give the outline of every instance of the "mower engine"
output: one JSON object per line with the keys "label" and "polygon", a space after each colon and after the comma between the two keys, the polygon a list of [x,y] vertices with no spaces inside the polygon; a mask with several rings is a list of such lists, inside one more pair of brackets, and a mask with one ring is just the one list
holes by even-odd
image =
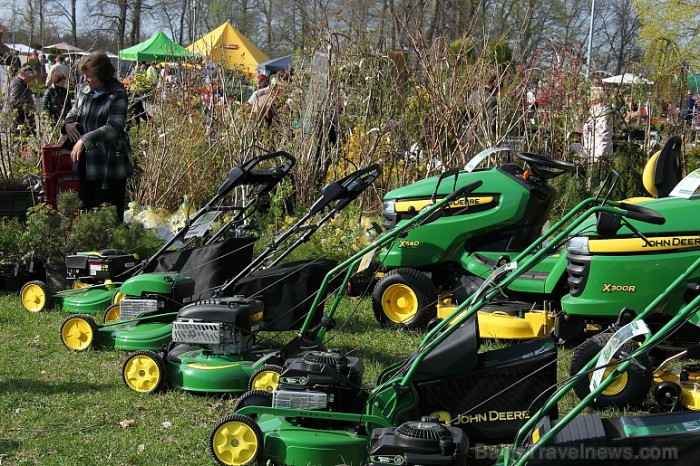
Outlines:
{"label": "mower engine", "polygon": [[120,290],[126,297],[119,302],[121,320],[128,320],[152,313],[174,312],[191,301],[195,286],[194,280],[177,273],[156,273],[140,275],[131,279],[122,286]]}
{"label": "mower engine", "polygon": [[101,281],[112,280],[137,264],[138,257],[125,251],[113,249],[88,252],[80,252],[65,256],[65,262],[68,280],[79,281],[88,284],[95,284]]}
{"label": "mower engine", "polygon": [[430,466],[450,466],[465,465],[469,443],[468,438],[460,428],[447,427],[439,423],[433,418],[425,417],[418,421],[405,422],[396,428],[377,428],[372,432],[368,462],[366,466],[392,465],[413,466],[421,465]]}
{"label": "mower engine", "polygon": [[213,354],[220,355],[238,355],[250,353],[254,340],[254,333],[261,327],[262,323],[264,304],[259,300],[237,296],[216,298],[199,301],[182,308],[178,313],[177,318],[173,323],[172,336],[174,342],[183,344],[203,346]]}
{"label": "mower engine", "polygon": [[356,357],[346,356],[334,350],[328,351],[309,351],[301,357],[288,360],[285,364],[285,370],[280,376],[278,389],[273,392],[273,407],[297,409],[307,409],[349,412],[357,412],[362,411],[367,400],[367,394],[361,387],[364,367],[360,359]]}

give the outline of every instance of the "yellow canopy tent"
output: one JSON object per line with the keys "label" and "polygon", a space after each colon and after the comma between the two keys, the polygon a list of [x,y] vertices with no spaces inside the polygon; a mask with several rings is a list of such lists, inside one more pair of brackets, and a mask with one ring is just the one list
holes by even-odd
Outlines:
{"label": "yellow canopy tent", "polygon": [[253,76],[258,65],[269,60],[266,54],[259,49],[230,24],[226,22],[210,32],[187,47],[188,50],[198,53],[219,66],[229,70],[238,69]]}

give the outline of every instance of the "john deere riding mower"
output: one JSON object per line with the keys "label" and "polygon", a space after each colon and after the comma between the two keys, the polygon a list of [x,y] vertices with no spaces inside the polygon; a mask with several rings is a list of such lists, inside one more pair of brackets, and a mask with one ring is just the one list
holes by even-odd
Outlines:
{"label": "john deere riding mower", "polygon": [[[464,171],[450,171],[389,192],[384,197],[383,226],[389,230],[415,215],[423,205],[441,197],[457,187],[479,180],[483,185],[468,197],[464,204],[453,204],[449,214],[430,224],[412,231],[379,257],[381,264],[372,296],[372,305],[376,317],[383,326],[414,329],[427,327],[432,319],[444,317],[457,304],[463,301],[478,288],[494,266],[521,252],[537,239],[554,204],[557,190],[547,181],[574,169],[574,164],[535,154],[516,153],[518,160],[524,163],[525,169],[514,163],[507,163],[496,168],[474,170],[477,165],[495,154],[507,150],[498,148],[484,151],[475,156]],[[512,285],[510,298],[516,300],[520,298],[535,302],[541,297],[560,296],[565,292],[565,280],[560,279],[566,266],[564,260],[555,255],[545,259],[530,272]]]}
{"label": "john deere riding mower", "polygon": [[[238,167],[231,169],[226,179],[205,206],[185,221],[185,226],[174,235],[151,257],[140,263],[132,256],[120,251],[103,251],[82,253],[66,256],[67,275],[77,283],[90,284],[52,294],[46,285],[40,282],[30,282],[20,291],[20,303],[29,312],[39,312],[56,303],[66,312],[96,315],[104,311],[104,322],[119,318],[120,302],[125,296],[139,297],[154,285],[160,287],[152,293],[160,293],[176,276],[170,276],[167,283],[155,285],[152,277],[146,279],[150,285],[145,287],[134,277],[146,272],[178,272],[197,279],[196,292],[219,285],[242,269],[251,260],[253,243],[247,223],[257,208],[259,201],[273,189],[290,171],[296,160],[286,152],[274,152],[255,157]],[[172,295],[161,304],[187,298],[188,290],[177,296]],[[221,226],[217,232],[210,231],[215,225]],[[165,281],[165,275],[158,278]]]}
{"label": "john deere riding mower", "polygon": [[[67,347],[74,350],[84,350],[91,346],[131,351],[142,350],[160,351],[170,343],[172,336],[172,323],[178,312],[184,305],[210,297],[216,298],[239,295],[258,296],[267,304],[265,312],[256,314],[265,330],[287,330],[299,325],[299,314],[306,315],[305,306],[312,300],[309,296],[320,282],[320,278],[336,264],[332,260],[318,259],[277,265],[297,247],[307,241],[315,231],[332,218],[367,188],[380,173],[377,165],[365,169],[355,172],[342,179],[324,186],[320,196],[303,216],[288,229],[279,234],[254,260],[238,265],[238,273],[220,285],[197,292],[194,280],[181,274],[143,274],[128,280],[121,289],[136,290],[120,301],[121,316],[119,320],[98,326],[88,315],[75,315],[65,320],[61,328],[61,339]],[[299,309],[285,308],[286,302],[277,294],[289,288],[299,290]],[[305,280],[305,286],[297,285],[298,280]]]}
{"label": "john deere riding mower", "polygon": [[373,428],[399,427],[403,422],[431,416],[460,428],[473,441],[493,444],[510,441],[522,423],[544,404],[556,385],[556,344],[550,336],[492,351],[478,352],[477,312],[544,257],[558,244],[581,226],[592,213],[634,217],[642,221],[663,222],[662,218],[648,209],[600,199],[598,203],[554,234],[547,235],[552,240],[517,264],[510,262],[496,268],[477,290],[427,333],[417,349],[408,358],[391,366],[380,375],[375,388],[369,391],[362,389],[362,363],[358,358],[333,351],[312,351],[285,361],[277,389],[270,393],[263,390],[249,392],[239,399],[235,414],[223,418],[214,428],[210,436],[210,450],[220,464],[246,464],[255,460],[277,464],[304,465],[365,464]]}

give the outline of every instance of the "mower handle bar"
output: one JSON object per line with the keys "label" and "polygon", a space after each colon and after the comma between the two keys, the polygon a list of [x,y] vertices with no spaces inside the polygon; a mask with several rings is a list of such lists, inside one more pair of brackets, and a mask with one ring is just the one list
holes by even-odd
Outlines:
{"label": "mower handle bar", "polygon": [[378,164],[374,164],[352,173],[341,179],[326,185],[322,190],[321,196],[316,200],[310,209],[309,214],[313,216],[320,212],[333,201],[337,201],[334,210],[340,210],[355,199],[361,193],[381,174],[381,166]]}
{"label": "mower handle bar", "polygon": [[637,205],[620,202],[619,204],[619,208],[627,211],[626,217],[643,222],[659,225],[665,224],[665,219],[661,214],[654,210],[649,208]]}
{"label": "mower handle bar", "polygon": [[[276,151],[256,157],[240,166],[235,167],[230,170],[226,179],[217,192],[217,198],[227,193],[236,186],[242,184],[260,184],[257,194],[262,194],[268,191],[274,186],[292,169],[296,162],[296,160],[292,155],[285,151]],[[277,167],[269,169],[255,169],[258,165],[265,161],[280,157],[284,159]]]}
{"label": "mower handle bar", "polygon": [[477,189],[483,184],[483,180],[478,180],[474,182],[464,186],[458,189],[447,195],[445,199],[449,203],[456,199]]}

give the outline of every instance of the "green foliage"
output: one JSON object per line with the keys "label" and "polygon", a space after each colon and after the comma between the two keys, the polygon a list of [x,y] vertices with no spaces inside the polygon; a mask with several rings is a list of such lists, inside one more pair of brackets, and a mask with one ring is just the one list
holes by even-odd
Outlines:
{"label": "green foliage", "polygon": [[686,165],[688,173],[700,168],[700,146],[696,146],[689,149],[686,154]]}
{"label": "green foliage", "polygon": [[549,219],[551,225],[560,219],[579,203],[591,195],[586,187],[586,181],[584,177],[579,174],[581,170],[577,170],[576,172],[555,178],[551,181],[553,185],[558,191],[555,203],[550,214]]}
{"label": "green foliage", "polygon": [[22,236],[22,225],[17,218],[4,218],[0,220],[0,263],[7,263],[11,264],[21,262],[26,256],[27,251],[26,244]]}
{"label": "green foliage", "polygon": [[145,257],[153,253],[163,242],[154,231],[145,230],[142,226],[133,224],[127,225],[119,224],[114,206],[108,206],[81,213],[74,210],[79,204],[76,193],[68,191],[61,194],[57,200],[58,209],[43,203],[29,209],[26,224],[21,234],[23,243],[30,254],[36,259],[44,261],[49,265],[59,265],[63,263],[65,255],[70,253],[111,248],[122,249]]}
{"label": "green foliage", "polygon": [[612,160],[599,162],[594,169],[592,176],[592,189],[596,190],[598,186],[612,170],[616,171],[620,176],[617,184],[611,195],[612,199],[621,200],[634,197],[648,195],[644,187],[642,175],[647,159],[642,149],[639,145],[632,143],[623,143],[616,147],[615,152],[615,156]]}

